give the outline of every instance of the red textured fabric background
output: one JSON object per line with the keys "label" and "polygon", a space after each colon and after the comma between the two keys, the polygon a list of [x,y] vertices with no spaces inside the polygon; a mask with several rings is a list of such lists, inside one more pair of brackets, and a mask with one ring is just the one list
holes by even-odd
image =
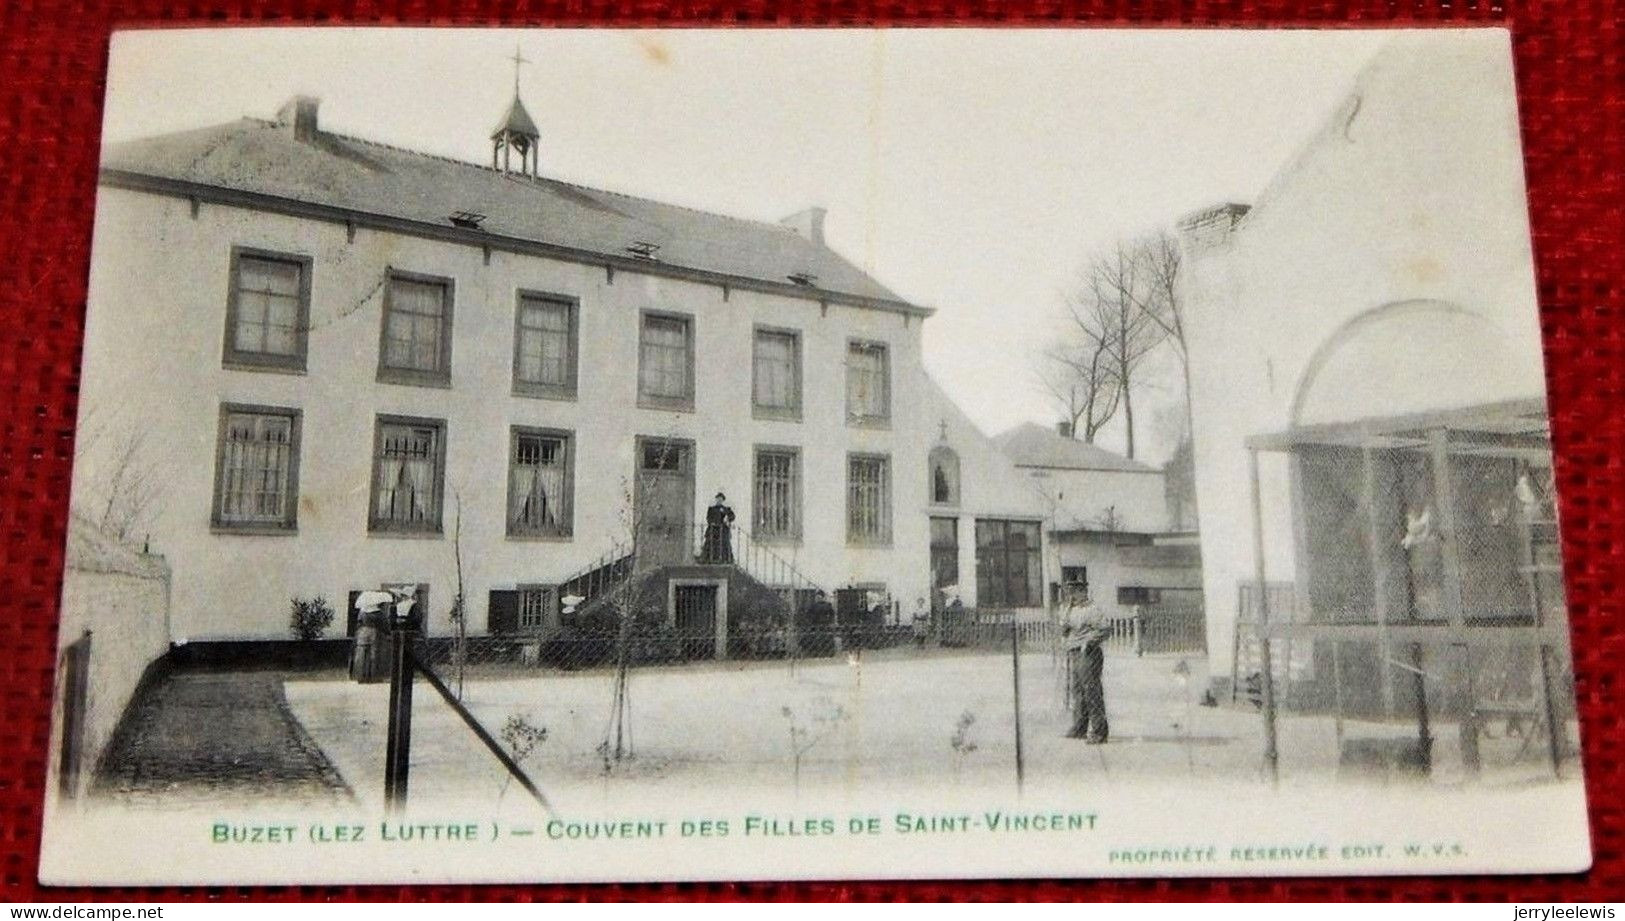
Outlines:
{"label": "red textured fabric background", "polygon": [[[1439,899],[1574,901],[1625,898],[1625,717],[1620,710],[1620,563],[1625,560],[1625,418],[1617,409],[1625,383],[1625,0],[1515,4],[1488,0],[1214,0],[1187,4],[1097,0],[586,0],[0,0],[0,739],[0,900],[333,900],[880,899],[1300,900]],[[1596,868],[1581,876],[1251,880],[883,882],[634,886],[225,888],[145,890],[40,889],[36,877],[54,656],[108,35],[116,26],[339,25],[718,25],[1283,26],[1506,25],[1513,29],[1562,513]]]}

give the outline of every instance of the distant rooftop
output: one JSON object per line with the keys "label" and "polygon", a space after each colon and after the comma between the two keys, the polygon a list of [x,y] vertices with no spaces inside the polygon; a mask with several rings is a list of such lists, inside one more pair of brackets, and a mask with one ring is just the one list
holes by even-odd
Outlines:
{"label": "distant rooftop", "polygon": [[1156,468],[1088,443],[1061,435],[1053,429],[1033,423],[1026,423],[994,437],[996,442],[1004,454],[1018,467],[1156,473]]}

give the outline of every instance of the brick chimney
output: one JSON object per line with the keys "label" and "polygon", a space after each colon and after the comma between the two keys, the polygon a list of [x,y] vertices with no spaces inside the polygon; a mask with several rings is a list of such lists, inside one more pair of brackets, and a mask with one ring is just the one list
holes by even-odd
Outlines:
{"label": "brick chimney", "polygon": [[824,222],[828,211],[821,207],[811,207],[779,220],[779,224],[792,230],[800,236],[820,246],[824,245]]}
{"label": "brick chimney", "polygon": [[277,124],[292,133],[295,139],[305,143],[314,139],[319,130],[318,113],[320,102],[319,98],[307,96],[295,96],[287,101],[278,112]]}
{"label": "brick chimney", "polygon": [[1066,421],[1058,421],[1055,426],[1057,434],[1065,438],[1073,438],[1073,433],[1072,423]]}

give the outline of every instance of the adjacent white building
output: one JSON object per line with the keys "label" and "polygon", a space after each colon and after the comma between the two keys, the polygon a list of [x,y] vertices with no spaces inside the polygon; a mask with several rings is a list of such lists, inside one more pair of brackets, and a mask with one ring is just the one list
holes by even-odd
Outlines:
{"label": "adjacent white building", "polygon": [[1057,563],[1052,578],[1059,583],[1086,588],[1096,604],[1123,611],[1170,603],[1200,609],[1200,553],[1193,534],[1174,534],[1164,471],[1070,436],[1063,423],[1052,429],[1029,422],[996,436],[995,441],[1040,497],[1046,510],[1049,541]]}
{"label": "adjacent white building", "polygon": [[[1540,623],[1560,601],[1540,333],[1509,45],[1504,31],[1399,36],[1364,68],[1351,92],[1253,204],[1215,207],[1184,221],[1196,473],[1212,672],[1229,675],[1239,617],[1257,615],[1253,587],[1263,572],[1276,619],[1374,625],[1437,621],[1461,628],[1490,621]],[[1391,682],[1390,669],[1372,664],[1374,678]],[[1257,458],[1257,526],[1251,480]]]}
{"label": "adjacent white building", "polygon": [[[460,559],[472,629],[541,629],[557,618],[557,585],[628,545],[636,511],[641,552],[691,560],[711,497],[721,490],[738,515],[736,533],[812,585],[867,588],[910,603],[938,586],[957,586],[968,604],[1019,610],[1044,604],[1043,505],[1006,460],[925,375],[920,331],[933,312],[893,293],[826,246],[820,208],[772,224],[717,215],[545,178],[537,128],[517,98],[492,137],[491,165],[455,161],[343,135],[320,124],[317,100],[298,98],[274,120],[251,119],[109,147],[104,154],[97,210],[81,402],[87,418],[146,431],[140,463],[160,472],[164,485],[149,542],[173,567],[172,628],[178,640],[287,637],[289,599],[322,595],[334,601],[383,584],[417,584],[426,593],[430,630],[443,632]],[[120,457],[91,445],[75,468],[77,495],[117,475]],[[520,597],[517,623],[488,623],[485,600],[510,591]]]}

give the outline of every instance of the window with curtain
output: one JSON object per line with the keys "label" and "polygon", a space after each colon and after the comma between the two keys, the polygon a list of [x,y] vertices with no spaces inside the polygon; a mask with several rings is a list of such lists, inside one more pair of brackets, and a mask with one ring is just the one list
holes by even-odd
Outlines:
{"label": "window with curtain", "polygon": [[758,449],[756,456],[754,495],[754,519],[753,536],[759,540],[792,540],[800,537],[799,480],[798,452],[786,449]]}
{"label": "window with curtain", "polygon": [[239,250],[233,253],[233,289],[231,296],[226,359],[230,361],[278,367],[303,368],[305,361],[305,327],[308,322],[308,259]]}
{"label": "window with curtain", "polygon": [[449,380],[450,290],[447,282],[391,275],[385,300],[384,329],[380,364],[381,376],[398,380]]}
{"label": "window with curtain", "polygon": [[758,329],[755,334],[753,356],[753,406],[758,412],[773,416],[795,416],[801,409],[800,385],[800,351],[798,334],[789,331]]}
{"label": "window with curtain", "polygon": [[693,396],[691,381],[692,353],[691,327],[689,319],[664,315],[645,314],[642,321],[640,341],[639,398],[665,405],[691,403]]}
{"label": "window with curtain", "polygon": [[848,465],[848,541],[854,543],[888,543],[891,538],[891,520],[888,459],[882,456],[866,455],[850,455]]}
{"label": "window with curtain", "polygon": [[441,490],[444,476],[442,446],[444,427],[442,423],[420,420],[390,420],[380,422],[375,462],[374,495],[371,527],[375,530],[439,531],[441,527]]}
{"label": "window with curtain", "polygon": [[847,362],[847,412],[849,420],[859,422],[871,422],[884,421],[889,418],[889,389],[887,348],[884,344],[868,342],[851,342],[848,347]]}
{"label": "window with curtain", "polygon": [[569,436],[565,433],[515,428],[512,432],[509,487],[508,534],[518,536],[568,536],[571,532]]}
{"label": "window with curtain", "polygon": [[515,354],[515,389],[520,392],[544,395],[569,396],[575,392],[576,346],[574,324],[574,304],[566,300],[525,294],[520,300],[518,309]]}
{"label": "window with curtain", "polygon": [[976,543],[978,604],[982,606],[1030,607],[1043,605],[1040,553],[1040,525],[1036,522],[978,519],[976,523]]}
{"label": "window with curtain", "polygon": [[215,525],[227,527],[251,527],[294,528],[297,500],[296,474],[298,445],[297,410],[249,410],[228,407],[223,413],[218,468]]}

